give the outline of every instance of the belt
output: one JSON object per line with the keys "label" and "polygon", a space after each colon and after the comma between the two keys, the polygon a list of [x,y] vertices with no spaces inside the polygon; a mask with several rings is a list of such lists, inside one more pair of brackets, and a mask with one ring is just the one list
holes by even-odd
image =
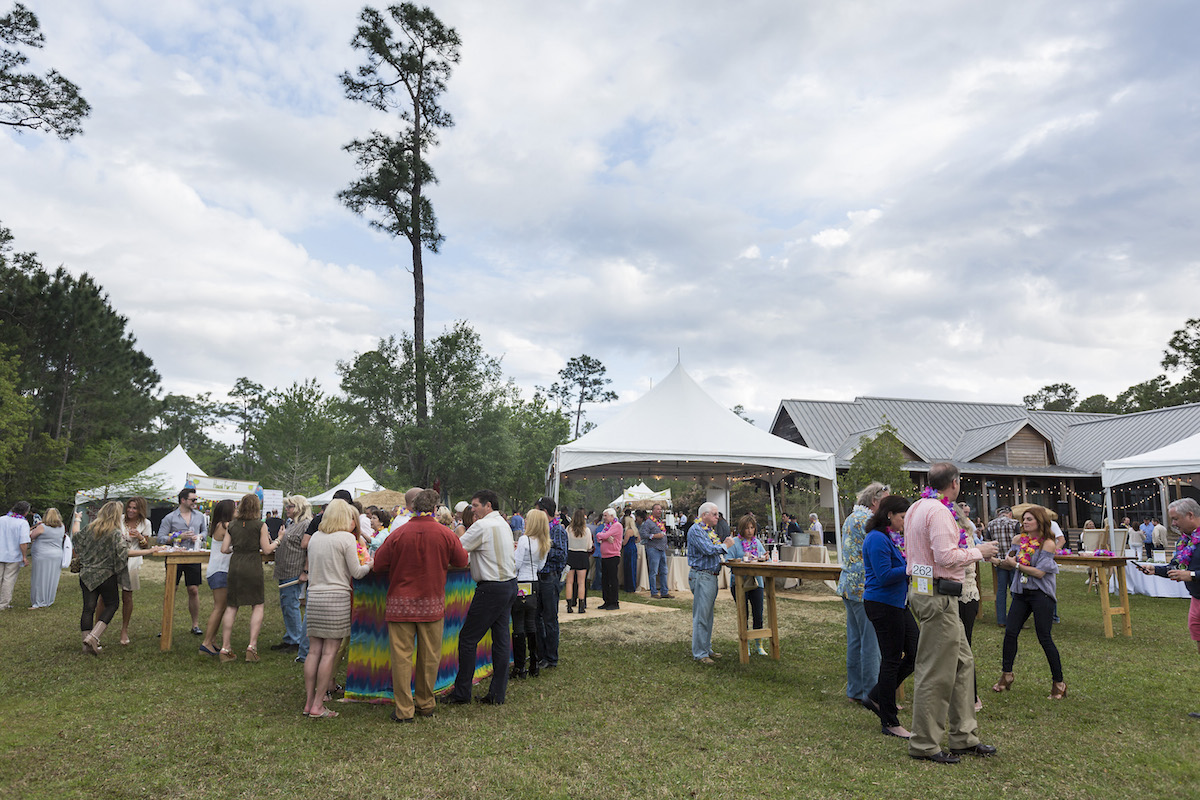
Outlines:
{"label": "belt", "polygon": [[506,583],[517,582],[515,577],[511,579],[501,580],[484,580],[476,581],[477,585],[492,584],[502,584]]}
{"label": "belt", "polygon": [[715,570],[711,570],[703,569],[696,567],[691,567],[692,570],[695,571],[718,576],[721,574],[721,567]]}

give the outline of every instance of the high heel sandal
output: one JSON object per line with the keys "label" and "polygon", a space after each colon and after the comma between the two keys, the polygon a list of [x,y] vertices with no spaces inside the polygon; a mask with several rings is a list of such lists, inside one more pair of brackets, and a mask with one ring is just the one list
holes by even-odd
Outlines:
{"label": "high heel sandal", "polygon": [[221,663],[227,663],[236,661],[236,655],[230,650],[222,648],[219,652],[218,656]]}
{"label": "high heel sandal", "polygon": [[998,693],[1008,691],[1015,680],[1014,674],[1010,672],[1003,672],[998,682],[992,686],[992,691],[993,691]]}
{"label": "high heel sandal", "polygon": [[1052,690],[1048,698],[1048,699],[1057,700],[1063,699],[1067,695],[1068,689],[1066,682],[1052,682]]}
{"label": "high heel sandal", "polygon": [[251,663],[259,662],[260,660],[257,649],[256,647],[248,647],[245,654],[245,661]]}

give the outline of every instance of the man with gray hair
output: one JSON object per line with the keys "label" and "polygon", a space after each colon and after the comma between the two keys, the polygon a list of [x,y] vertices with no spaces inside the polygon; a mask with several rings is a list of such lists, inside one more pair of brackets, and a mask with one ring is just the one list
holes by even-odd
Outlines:
{"label": "man with gray hair", "polygon": [[843,524],[842,533],[842,569],[837,588],[846,609],[847,657],[847,682],[846,693],[850,702],[875,708],[868,695],[879,679],[880,655],[874,627],[866,615],[863,597],[865,573],[862,551],[867,522],[878,509],[880,501],[890,493],[890,487],[878,482],[872,482],[860,491],[852,511]]}
{"label": "man with gray hair", "polygon": [[[1184,583],[1191,597],[1188,621],[1190,635],[1200,651],[1200,577],[1200,505],[1194,498],[1182,498],[1172,502],[1168,507],[1168,522],[1182,535],[1168,564],[1152,566],[1134,563],[1135,567],[1144,574],[1166,578]],[[1200,720],[1200,712],[1189,712],[1190,717]]]}
{"label": "man with gray hair", "polygon": [[712,650],[711,643],[715,602],[718,590],[718,579],[730,541],[721,542],[716,532],[719,515],[718,506],[710,501],[699,506],[697,518],[687,533],[687,557],[689,568],[689,587],[693,595],[693,614],[692,655],[697,663],[712,664],[720,655]]}
{"label": "man with gray hair", "polygon": [[[960,491],[959,469],[949,462],[933,463],[928,474],[929,491],[909,508],[905,524],[907,572],[911,577],[908,605],[921,627],[914,673],[913,723],[908,752],[910,757],[945,764],[958,763],[961,755],[992,756],[998,749],[980,741],[974,706],[974,659],[958,610],[965,568],[997,555],[997,546],[993,541],[966,548],[960,546],[960,527],[951,509]],[[941,749],[941,740],[948,727],[949,753]]]}

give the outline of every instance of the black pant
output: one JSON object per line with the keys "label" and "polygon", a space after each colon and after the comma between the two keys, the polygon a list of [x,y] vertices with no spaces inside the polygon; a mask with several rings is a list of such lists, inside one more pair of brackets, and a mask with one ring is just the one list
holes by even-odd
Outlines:
{"label": "black pant", "polygon": [[114,574],[107,579],[93,590],[89,590],[81,578],[80,583],[83,599],[83,606],[80,625],[80,631],[92,631],[93,623],[98,598],[103,599],[104,603],[104,608],[99,620],[107,625],[111,622],[117,610],[119,603],[119,585],[118,576]]}
{"label": "black pant", "polygon": [[470,700],[476,663],[476,650],[479,642],[490,629],[492,637],[493,674],[487,695],[495,702],[503,704],[506,693],[511,642],[509,628],[511,607],[516,593],[516,579],[505,581],[480,582],[477,586],[459,635],[458,671],[451,694],[460,700]]}
{"label": "black pant", "polygon": [[602,574],[602,597],[604,605],[614,607],[619,606],[619,576],[620,556],[603,557],[601,562]]}
{"label": "black pant", "polygon": [[532,582],[531,587],[531,593],[527,595],[514,597],[511,608],[512,634],[523,634],[536,635],[536,621],[538,609],[538,582]]}
{"label": "black pant", "polygon": [[558,613],[560,590],[558,575],[539,575],[537,586],[538,607],[537,622],[537,643],[540,656],[552,665],[558,665],[559,628]]}
{"label": "black pant", "polygon": [[[745,589],[745,599],[753,619],[753,629],[762,629],[763,625],[763,606],[764,588],[755,586],[754,589]],[[730,588],[736,603],[736,590],[733,585]],[[735,580],[740,580],[741,578],[734,577]]]}
{"label": "black pant", "polygon": [[[980,605],[980,600],[976,599],[968,602],[959,602],[959,616],[964,628],[965,635],[969,645],[971,645],[973,629],[978,613]],[[978,701],[977,678],[973,679],[974,695],[975,700]]]}
{"label": "black pant", "polygon": [[1149,561],[1153,560],[1153,545],[1152,540],[1144,542],[1144,556],[1145,560]]}
{"label": "black pant", "polygon": [[880,653],[880,667],[877,683],[867,697],[878,706],[878,714],[884,727],[899,727],[898,712],[895,699],[897,688],[914,670],[918,643],[919,631],[916,621],[907,607],[901,608],[870,600],[864,600],[864,611],[875,629]]}
{"label": "black pant", "polygon": [[1012,672],[1018,648],[1018,639],[1021,629],[1031,613],[1034,618],[1035,632],[1048,661],[1054,682],[1063,682],[1063,676],[1060,656],[1052,637],[1054,599],[1040,590],[1027,589],[1021,593],[1014,594],[1008,618],[1003,645],[1002,664],[1002,672]]}

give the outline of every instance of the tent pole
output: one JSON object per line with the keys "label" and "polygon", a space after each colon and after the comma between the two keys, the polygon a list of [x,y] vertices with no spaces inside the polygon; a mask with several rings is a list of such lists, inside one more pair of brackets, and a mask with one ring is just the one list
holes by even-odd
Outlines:
{"label": "tent pole", "polygon": [[[1170,501],[1168,488],[1165,479],[1161,478],[1155,478],[1160,490],[1160,500],[1162,508],[1162,515],[1159,522],[1167,528],[1168,512]],[[1168,543],[1170,538],[1168,532]]]}
{"label": "tent pole", "polygon": [[841,521],[840,500],[838,484],[835,470],[832,480],[834,500],[834,510],[835,536],[837,555],[839,564],[843,564],[842,549]]}
{"label": "tent pole", "polygon": [[1115,540],[1115,533],[1114,511],[1111,487],[1105,487],[1105,503],[1106,507],[1108,528],[1111,541]]}
{"label": "tent pole", "polygon": [[774,476],[772,473],[769,483],[771,510],[771,521],[772,529],[777,542],[779,541],[779,537],[776,514],[775,501],[774,482],[773,480]]}

